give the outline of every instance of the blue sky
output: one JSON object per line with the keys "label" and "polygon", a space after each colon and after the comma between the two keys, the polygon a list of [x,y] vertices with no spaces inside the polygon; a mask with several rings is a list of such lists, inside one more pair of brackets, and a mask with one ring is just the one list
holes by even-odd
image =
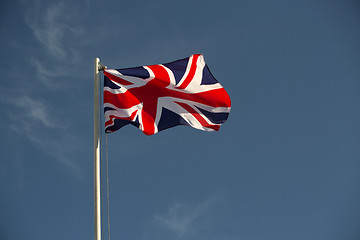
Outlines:
{"label": "blue sky", "polygon": [[[108,135],[111,239],[200,240],[356,240],[360,238],[360,126],[359,92],[360,88],[360,3],[348,0],[308,1],[171,1],[156,0],[150,1],[43,1],[0,1],[1,58],[0,105],[1,153],[0,184],[0,238],[9,240],[26,239],[93,239],[93,60],[98,56],[107,67],[121,68],[169,62],[201,52],[213,74],[229,93],[233,104],[230,116],[219,132],[209,133],[181,126],[164,131],[150,137],[130,126]],[[104,240],[108,236],[104,225]]]}

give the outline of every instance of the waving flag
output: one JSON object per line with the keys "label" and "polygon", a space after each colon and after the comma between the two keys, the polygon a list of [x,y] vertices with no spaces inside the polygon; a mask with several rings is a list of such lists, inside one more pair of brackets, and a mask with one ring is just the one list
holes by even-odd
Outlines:
{"label": "waving flag", "polygon": [[140,129],[147,135],[151,135],[165,129],[179,125],[187,125],[205,131],[218,131],[221,124],[227,120],[231,106],[231,102],[227,93],[210,72],[206,64],[202,55],[197,54],[184,59],[169,63],[131,68],[123,69],[108,69],[104,71],[104,97],[105,133],[113,132],[128,124],[132,124]]}

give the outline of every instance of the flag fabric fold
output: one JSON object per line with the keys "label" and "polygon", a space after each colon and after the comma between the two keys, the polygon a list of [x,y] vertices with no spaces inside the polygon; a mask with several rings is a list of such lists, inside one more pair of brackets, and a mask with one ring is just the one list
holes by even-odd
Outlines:
{"label": "flag fabric fold", "polygon": [[113,132],[128,124],[134,125],[147,135],[152,135],[162,130],[179,125],[186,125],[198,129],[206,131],[218,131],[221,124],[227,120],[231,107],[230,97],[222,86],[217,81],[213,76],[206,64],[202,55],[197,54],[184,59],[164,64],[153,65],[122,69],[108,69],[104,70],[104,98],[105,132],[108,133]]}

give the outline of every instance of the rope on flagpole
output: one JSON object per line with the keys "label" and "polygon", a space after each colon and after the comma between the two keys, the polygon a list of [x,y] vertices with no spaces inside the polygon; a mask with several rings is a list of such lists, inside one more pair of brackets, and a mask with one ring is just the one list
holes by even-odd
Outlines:
{"label": "rope on flagpole", "polygon": [[[103,148],[104,148],[103,143],[104,145],[103,136],[103,130],[104,122],[103,117],[100,117],[99,115],[101,124],[100,125],[100,135],[99,133],[101,147],[101,151],[100,162],[101,170],[100,175],[101,173],[101,178],[103,178],[103,161],[104,157]],[[101,179],[101,219],[104,219],[104,210],[103,212],[104,207],[104,203],[103,199],[104,193],[103,179]],[[101,231],[101,239],[104,239],[104,231]],[[99,79],[100,86],[102,85],[101,82],[101,74],[99,74]],[[99,93],[100,95],[100,99],[102,98],[102,93],[101,89]],[[101,228],[103,228],[103,221],[101,221]],[[99,71],[101,67],[101,64],[99,61]],[[101,99],[100,101],[99,99],[100,104],[99,105],[101,105]],[[101,109],[100,106],[99,107],[99,109]],[[102,111],[100,110],[99,110],[100,112]]]}
{"label": "rope on flagpole", "polygon": [[108,147],[107,134],[105,134],[106,150],[106,169],[107,175],[106,173],[107,179],[107,217],[108,233],[108,240],[110,240],[110,223],[109,206],[109,180],[108,163]]}
{"label": "rope on flagpole", "polygon": [[[105,132],[105,145],[106,171],[106,184],[107,204],[107,224],[108,236],[108,240],[110,240],[110,224],[109,197],[109,178],[108,161],[109,163],[108,156],[108,146],[107,135]],[[100,63],[99,64],[99,71],[103,71],[108,68],[105,66]],[[101,141],[102,144],[103,142],[103,136],[104,132],[102,128],[101,132],[103,133],[100,135]],[[101,200],[102,204],[101,205],[101,209],[103,209],[103,193],[101,196]],[[103,156],[101,153],[102,156],[100,160],[102,163],[100,164],[103,165],[103,160],[102,162],[103,157]],[[104,122],[102,120],[102,126],[104,126]],[[99,75],[99,80],[101,83],[101,79]],[[102,218],[103,216],[103,210],[102,212]],[[102,94],[102,93],[103,92],[99,93]]]}

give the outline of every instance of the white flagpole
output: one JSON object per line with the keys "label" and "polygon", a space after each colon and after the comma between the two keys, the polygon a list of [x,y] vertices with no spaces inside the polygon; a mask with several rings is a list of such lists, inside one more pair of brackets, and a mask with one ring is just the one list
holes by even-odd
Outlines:
{"label": "white flagpole", "polygon": [[100,59],[95,57],[94,66],[94,226],[95,240],[101,240],[101,205],[100,201],[101,197],[100,186],[100,147],[99,128],[100,114],[99,116],[100,98],[100,83],[99,79],[100,73],[99,74]]}

